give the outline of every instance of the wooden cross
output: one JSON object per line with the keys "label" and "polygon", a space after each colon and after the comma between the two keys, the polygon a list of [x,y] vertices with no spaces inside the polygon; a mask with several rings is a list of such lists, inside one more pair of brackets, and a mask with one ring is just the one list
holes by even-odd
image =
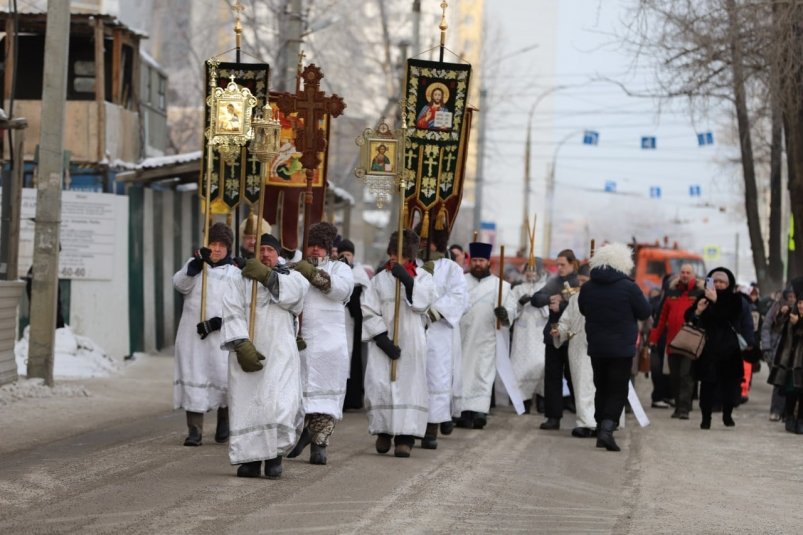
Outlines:
{"label": "wooden cross", "polygon": [[310,225],[310,217],[313,200],[312,195],[312,186],[314,171],[321,165],[321,159],[319,154],[324,152],[327,147],[325,132],[319,125],[320,120],[327,114],[331,117],[339,117],[347,107],[342,98],[335,94],[327,97],[320,89],[320,81],[323,77],[321,70],[314,64],[309,64],[300,74],[304,82],[303,89],[297,90],[295,94],[287,93],[281,93],[277,95],[276,100],[277,108],[286,115],[296,113],[303,124],[295,129],[295,146],[302,156],[299,160],[306,173],[305,213],[303,246],[306,251],[308,230]]}

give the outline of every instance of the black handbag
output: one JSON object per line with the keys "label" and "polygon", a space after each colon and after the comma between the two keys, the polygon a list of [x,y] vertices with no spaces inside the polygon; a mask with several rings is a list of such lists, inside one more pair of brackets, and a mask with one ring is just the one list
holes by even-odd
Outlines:
{"label": "black handbag", "polygon": [[682,355],[694,360],[698,359],[702,353],[705,345],[706,339],[705,330],[689,323],[685,323],[674,337],[669,344],[668,354]]}

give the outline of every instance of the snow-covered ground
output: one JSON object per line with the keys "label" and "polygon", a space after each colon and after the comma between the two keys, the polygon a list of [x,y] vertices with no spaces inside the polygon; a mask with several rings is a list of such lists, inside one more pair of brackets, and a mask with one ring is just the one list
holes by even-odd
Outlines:
{"label": "snow-covered ground", "polygon": [[[68,326],[56,330],[54,354],[54,379],[58,380],[108,377],[120,373],[124,367],[123,359],[116,359],[108,355],[89,338],[74,334]],[[17,382],[0,387],[0,406],[8,404],[16,400],[26,398],[67,397],[83,397],[91,395],[84,386],[76,383],[56,384],[53,388],[47,387],[42,379],[26,379],[29,342],[29,328],[26,327],[23,337],[15,343],[15,354],[18,373],[20,377]]]}

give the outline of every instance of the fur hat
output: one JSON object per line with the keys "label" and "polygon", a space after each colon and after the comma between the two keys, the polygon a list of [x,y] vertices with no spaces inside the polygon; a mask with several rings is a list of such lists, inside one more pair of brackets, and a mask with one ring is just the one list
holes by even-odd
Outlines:
{"label": "fur hat", "polygon": [[327,251],[330,251],[337,236],[337,229],[333,224],[325,221],[322,221],[311,226],[309,229],[307,244],[309,246],[319,246],[323,248]]}
{"label": "fur hat", "polygon": [[[256,236],[257,232],[257,223],[260,221],[256,214],[251,214],[240,222],[240,236]],[[262,232],[270,232],[271,228],[270,223],[262,219]]]}
{"label": "fur hat", "polygon": [[355,245],[351,240],[347,239],[342,239],[338,247],[338,253],[349,252],[353,254],[355,253]]}
{"label": "fur hat", "polygon": [[[413,231],[409,229],[405,229],[403,232],[403,237],[402,256],[409,260],[415,259],[418,252],[419,242],[420,241],[418,235]],[[390,237],[387,252],[390,255],[397,253],[398,241],[398,231],[394,231]]]}
{"label": "fur hat", "polygon": [[216,242],[223,243],[226,247],[228,251],[231,251],[233,240],[233,232],[227,225],[221,222],[214,223],[209,229],[208,243]]}
{"label": "fur hat", "polygon": [[260,242],[260,246],[268,246],[272,248],[277,252],[281,251],[281,246],[278,239],[272,235],[267,233],[263,233],[261,237]]}
{"label": "fur hat", "polygon": [[634,268],[634,264],[632,256],[632,250],[626,245],[622,243],[609,243],[597,249],[595,255],[590,259],[589,264],[592,270],[596,268],[608,267],[629,276]]}

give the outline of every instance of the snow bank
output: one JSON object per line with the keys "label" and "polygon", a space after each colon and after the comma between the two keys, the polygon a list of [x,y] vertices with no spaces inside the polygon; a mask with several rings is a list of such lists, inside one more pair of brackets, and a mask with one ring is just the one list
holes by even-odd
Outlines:
{"label": "snow bank", "polygon": [[89,397],[90,393],[81,385],[70,385],[58,384],[51,388],[44,384],[44,379],[39,378],[29,379],[20,378],[17,382],[0,386],[0,406],[7,405],[17,400],[25,398],[75,397]]}
{"label": "snow bank", "polygon": [[[54,379],[74,379],[98,377],[106,377],[118,373],[123,367],[123,360],[117,360],[108,355],[89,338],[74,334],[69,327],[56,329],[54,356]],[[15,343],[15,354],[18,372],[20,376],[27,376],[27,362],[29,342],[29,328],[26,327],[22,338]]]}

